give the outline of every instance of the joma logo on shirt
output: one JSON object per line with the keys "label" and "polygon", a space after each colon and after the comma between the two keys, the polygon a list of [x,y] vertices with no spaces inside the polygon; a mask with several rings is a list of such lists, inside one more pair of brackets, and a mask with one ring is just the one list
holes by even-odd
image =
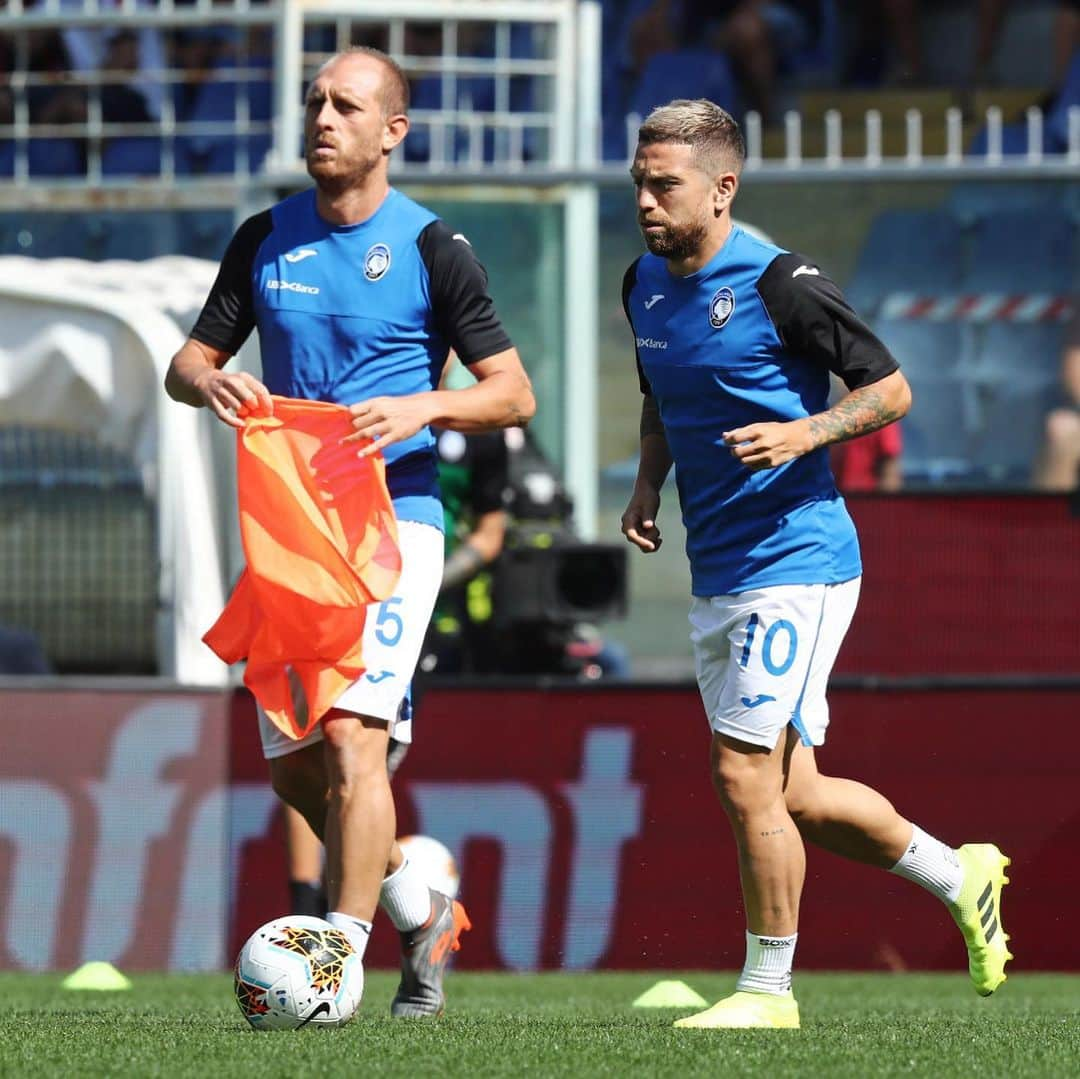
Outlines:
{"label": "joma logo on shirt", "polygon": [[316,295],[320,292],[319,287],[275,279],[269,279],[266,286],[268,290],[282,290],[305,294]]}
{"label": "joma logo on shirt", "polygon": [[655,339],[648,337],[636,337],[636,344],[638,348],[644,348],[658,350],[666,350],[668,346],[668,342],[664,340]]}

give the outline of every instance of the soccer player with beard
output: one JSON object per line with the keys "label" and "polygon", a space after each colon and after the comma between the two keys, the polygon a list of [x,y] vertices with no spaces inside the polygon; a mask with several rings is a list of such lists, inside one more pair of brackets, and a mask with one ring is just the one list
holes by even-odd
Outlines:
{"label": "soccer player with beard", "polygon": [[[261,733],[275,791],[303,815],[326,844],[327,919],[347,933],[362,957],[377,903],[385,909],[403,937],[402,980],[391,1007],[395,1016],[425,1018],[442,1012],[444,965],[467,921],[460,904],[430,890],[395,842],[395,813],[387,772],[388,740],[409,741],[411,722],[407,694],[443,573],[443,523],[431,424],[466,433],[525,424],[536,410],[530,382],[488,296],[486,275],[465,238],[388,184],[388,158],[408,133],[408,84],[399,66],[377,49],[353,48],[332,58],[318,71],[306,94],[305,161],[315,185],[246,220],[233,237],[202,314],[169,368],[165,388],[178,402],[209,407],[222,422],[242,428],[237,409],[257,405],[272,410],[271,394],[347,405],[354,418],[351,440],[360,456],[383,450],[399,531],[403,570],[394,596],[370,610],[362,647],[368,673],[345,691],[319,727],[301,741],[290,740],[260,713]],[[254,329],[259,333],[263,377],[221,370]],[[437,389],[451,347],[476,377],[475,384],[460,390]]]}
{"label": "soccer player with beard", "polygon": [[[820,774],[814,757],[828,727],[826,681],[855,609],[862,569],[855,529],[829,471],[828,446],[889,425],[907,412],[912,397],[896,362],[813,261],[753,238],[730,219],[746,149],[733,117],[708,100],[677,100],[653,111],[642,124],[631,174],[637,193],[638,220],[648,249],[625,273],[622,300],[635,337],[642,402],[639,470],[621,530],[645,554],[659,549],[661,488],[673,464],[686,532],[693,598],[689,616],[697,679],[711,731],[711,776],[735,835],[746,918],[746,960],[734,993],[705,1011],[676,1021],[678,1028],[799,1027],[791,980],[805,865],[804,841],[915,881],[947,904],[965,939],[974,988],[987,996],[1004,980],[1008,951],[999,904],[1008,860],[993,844],[970,844],[954,850],[900,815],[881,794],[859,783]],[[841,377],[849,392],[829,408],[830,371]]]}

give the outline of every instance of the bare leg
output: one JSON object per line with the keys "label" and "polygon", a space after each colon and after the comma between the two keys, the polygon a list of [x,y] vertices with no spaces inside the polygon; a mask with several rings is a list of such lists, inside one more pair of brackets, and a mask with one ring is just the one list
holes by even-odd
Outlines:
{"label": "bare leg", "polygon": [[789,936],[797,932],[799,904],[805,873],[805,853],[802,840],[785,804],[783,787],[784,739],[771,751],[716,734],[712,742],[712,775],[714,786],[732,825],[739,854],[739,869],[748,927],[751,933],[769,936]]}
{"label": "bare leg", "polygon": [[919,21],[918,0],[880,0],[889,29],[889,37],[896,47],[902,70],[901,74],[904,81],[922,79],[923,68],[920,25]]}
{"label": "bare leg", "polygon": [[1080,13],[1073,8],[1059,3],[1055,23],[1053,41],[1054,87],[1059,90],[1069,68],[1080,39]]}
{"label": "bare leg", "polygon": [[284,805],[284,822],[289,874],[290,879],[295,881],[318,882],[322,875],[322,845],[302,815],[290,806]]}
{"label": "bare leg", "polygon": [[328,791],[323,748],[318,743],[285,755],[273,758],[268,761],[273,789],[287,806],[291,807],[305,820],[316,837],[323,839],[325,827]]}
{"label": "bare leg", "polygon": [[773,121],[773,97],[776,75],[776,59],[769,28],[754,4],[744,4],[731,15],[720,34],[720,46],[729,53],[743,80],[750,106],[759,112],[767,124]]}
{"label": "bare leg", "polygon": [[1000,34],[1001,28],[1010,0],[980,0],[978,11],[978,25],[973,77],[976,85],[983,81],[988,74]]}
{"label": "bare leg", "polygon": [[385,721],[334,710],[323,720],[324,746],[330,794],[325,829],[327,890],[331,909],[361,920],[370,921],[377,905],[380,889],[395,841],[396,815],[385,763],[389,728]]}
{"label": "bare leg", "polygon": [[[271,759],[269,763],[273,788],[286,804],[302,816],[316,836],[322,841],[326,828],[329,789],[326,774],[326,751],[322,745],[316,744],[293,753]],[[388,876],[400,867],[405,857],[396,838],[391,848],[384,875]]]}
{"label": "bare leg", "polygon": [[799,743],[796,733],[789,728],[787,741],[789,750],[785,796],[788,809],[804,839],[834,853],[862,863],[887,869],[892,868],[905,852],[912,836],[912,824],[901,816],[887,799],[871,788],[855,781],[821,775],[817,769],[814,750]]}
{"label": "bare leg", "polygon": [[1080,480],[1080,412],[1064,409],[1056,409],[1047,416],[1044,445],[1033,478],[1034,486],[1043,491],[1067,492],[1076,489]]}

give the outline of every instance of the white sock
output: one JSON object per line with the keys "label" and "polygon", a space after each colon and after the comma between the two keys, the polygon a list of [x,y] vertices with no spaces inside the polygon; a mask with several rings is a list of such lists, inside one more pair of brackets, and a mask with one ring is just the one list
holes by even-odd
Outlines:
{"label": "white sock", "polygon": [[930,835],[914,824],[913,833],[907,849],[890,871],[925,888],[944,902],[955,903],[958,899],[963,881],[963,875],[955,850]]}
{"label": "white sock", "polygon": [[432,911],[430,888],[419,867],[406,858],[398,869],[383,880],[380,893],[379,904],[399,931],[406,932],[423,926],[431,917]]}
{"label": "white sock", "polygon": [[326,921],[344,933],[349,939],[358,956],[362,960],[369,940],[372,927],[372,923],[358,919],[340,912],[333,911],[326,914]]}
{"label": "white sock", "polygon": [[737,991],[749,991],[779,995],[788,993],[791,988],[793,961],[798,933],[783,937],[764,936],[746,931],[746,960],[736,986]]}

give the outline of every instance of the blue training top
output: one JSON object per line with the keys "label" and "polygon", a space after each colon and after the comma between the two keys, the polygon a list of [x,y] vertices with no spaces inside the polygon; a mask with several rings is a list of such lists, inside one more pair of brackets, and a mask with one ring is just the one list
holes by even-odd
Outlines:
{"label": "blue training top", "polygon": [[700,270],[685,277],[673,276],[662,257],[644,254],[628,269],[623,286],[623,303],[633,330],[642,391],[655,397],[674,462],[695,596],[727,595],[773,585],[843,582],[861,573],[856,531],[832,478],[826,447],[820,448],[773,469],[755,471],[742,464],[722,441],[722,433],[756,422],[794,420],[824,411],[828,406],[830,369],[852,389],[877,381],[898,368],[894,359],[847,305],[837,287],[812,262],[757,239],[735,225],[721,250]]}
{"label": "blue training top", "polygon": [[[248,219],[235,234],[192,336],[214,347],[235,353],[255,326],[259,331],[263,382],[276,395],[350,405],[381,395],[401,396],[436,388],[451,347],[467,365],[512,347],[487,294],[487,277],[464,236],[451,230],[430,211],[393,189],[369,220],[350,226],[331,225],[317,213],[314,189],[307,189]],[[442,527],[433,434],[427,428],[385,449],[388,483],[398,517]]]}

